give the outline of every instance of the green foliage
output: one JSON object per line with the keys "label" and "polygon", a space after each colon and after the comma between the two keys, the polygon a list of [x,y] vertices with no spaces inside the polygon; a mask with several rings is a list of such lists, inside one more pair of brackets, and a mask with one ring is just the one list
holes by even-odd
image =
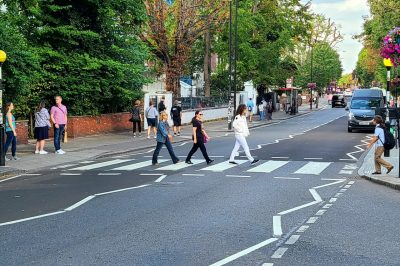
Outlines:
{"label": "green foliage", "polygon": [[[26,1],[22,0],[9,0],[4,2],[7,7],[8,15],[13,17],[14,27],[20,29],[22,39],[29,44],[29,49],[16,49],[20,51],[31,51],[34,60],[30,60],[41,68],[34,76],[20,66],[14,63],[13,68],[19,70],[19,76],[35,77],[35,81],[24,79],[29,86],[13,86],[16,91],[15,95],[25,95],[32,99],[36,105],[40,98],[51,101],[55,95],[61,95],[68,106],[71,114],[77,115],[105,113],[126,110],[130,105],[132,99],[142,98],[142,87],[146,80],[143,74],[145,70],[144,62],[147,57],[147,49],[137,36],[141,25],[146,19],[145,7],[142,1],[128,0],[92,0],[88,1],[72,0],[67,1],[45,0]],[[21,64],[22,60],[14,59]],[[11,52],[10,57],[15,58]]]}

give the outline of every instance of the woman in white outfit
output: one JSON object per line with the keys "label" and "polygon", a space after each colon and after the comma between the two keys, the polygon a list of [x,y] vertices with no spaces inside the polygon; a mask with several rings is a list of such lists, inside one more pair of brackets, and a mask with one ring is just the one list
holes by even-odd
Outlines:
{"label": "woman in white outfit", "polygon": [[249,130],[247,124],[246,115],[247,109],[246,105],[242,104],[238,106],[238,107],[235,118],[232,125],[234,129],[236,142],[233,150],[232,151],[230,158],[229,163],[234,164],[238,164],[234,160],[236,154],[241,146],[242,146],[248,159],[249,159],[252,165],[257,163],[260,160],[252,158],[246,139],[246,137],[250,135]]}

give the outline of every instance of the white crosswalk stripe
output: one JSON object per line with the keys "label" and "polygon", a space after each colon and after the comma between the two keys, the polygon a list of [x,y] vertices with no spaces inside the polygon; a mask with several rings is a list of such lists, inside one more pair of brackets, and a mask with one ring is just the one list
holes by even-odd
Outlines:
{"label": "white crosswalk stripe", "polygon": [[134,160],[132,159],[115,159],[117,160],[113,160],[99,163],[87,165],[75,168],[69,169],[72,170],[82,171],[85,170],[91,170],[100,168],[105,167],[122,163]]}
{"label": "white crosswalk stripe", "polygon": [[270,173],[279,168],[290,162],[288,161],[273,161],[269,160],[271,161],[266,162],[251,169],[247,170],[247,172],[264,173]]}
{"label": "white crosswalk stripe", "polygon": [[195,164],[205,163],[205,160],[196,159],[192,159],[193,164],[191,165],[184,163],[186,162],[182,162],[175,164],[173,164],[159,168],[155,169],[157,170],[166,171],[175,171],[179,170],[192,166],[197,165]]}
{"label": "white crosswalk stripe", "polygon": [[[111,169],[111,170],[122,171],[130,171],[142,168],[147,167],[152,165],[152,161],[150,160],[142,162],[127,165]],[[168,161],[167,159],[160,159],[159,158],[158,163],[162,163]]]}
{"label": "white crosswalk stripe", "polygon": [[308,162],[308,163],[296,171],[295,174],[307,174],[318,175],[326,169],[331,163],[329,162]]}
{"label": "white crosswalk stripe", "polygon": [[[229,161],[226,161],[216,164],[200,169],[200,170],[205,171],[222,172],[226,170],[234,167],[238,165],[229,163]],[[248,161],[246,160],[235,160],[238,164],[239,165],[244,163]]]}

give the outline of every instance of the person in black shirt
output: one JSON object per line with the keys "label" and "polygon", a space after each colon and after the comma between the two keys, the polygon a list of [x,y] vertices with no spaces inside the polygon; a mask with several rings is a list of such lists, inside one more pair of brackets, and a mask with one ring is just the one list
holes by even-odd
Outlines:
{"label": "person in black shirt", "polygon": [[139,135],[140,138],[141,134],[141,126],[142,116],[140,110],[140,106],[141,102],[138,100],[136,100],[135,103],[134,107],[132,108],[131,113],[132,117],[131,118],[133,125],[133,136],[135,139],[136,135],[136,129],[138,129]]}
{"label": "person in black shirt", "polygon": [[188,164],[193,164],[193,162],[191,162],[191,158],[196,151],[197,151],[199,147],[201,151],[207,163],[207,164],[211,164],[214,160],[210,159],[207,153],[206,148],[204,144],[206,142],[210,139],[203,127],[202,125],[202,121],[203,113],[199,110],[195,111],[195,116],[192,120],[193,128],[193,135],[192,137],[194,142],[193,146],[188,155],[185,161]]}
{"label": "person in black shirt", "polygon": [[161,100],[158,105],[158,112],[160,113],[165,111],[166,109],[165,102],[164,104],[165,98],[165,96],[162,96]]}
{"label": "person in black shirt", "polygon": [[176,100],[175,99],[174,105],[171,109],[171,116],[173,120],[173,126],[174,136],[178,135],[179,136],[180,136],[181,126],[182,110],[180,106],[179,107],[179,102]]}

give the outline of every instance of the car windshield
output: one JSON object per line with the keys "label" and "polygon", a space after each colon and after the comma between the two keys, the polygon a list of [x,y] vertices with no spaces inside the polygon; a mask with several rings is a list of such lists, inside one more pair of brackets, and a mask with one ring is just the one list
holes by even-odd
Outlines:
{"label": "car windshield", "polygon": [[336,95],[332,97],[334,98],[332,99],[337,100],[341,100],[345,97],[342,95]]}
{"label": "car windshield", "polygon": [[351,103],[351,108],[354,109],[375,109],[380,107],[380,99],[353,99]]}

